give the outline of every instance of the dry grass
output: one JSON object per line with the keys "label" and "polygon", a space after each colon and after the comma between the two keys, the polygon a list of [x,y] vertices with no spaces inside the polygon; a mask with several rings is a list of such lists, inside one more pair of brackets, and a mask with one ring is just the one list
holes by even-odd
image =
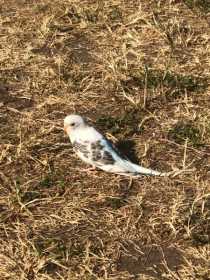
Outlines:
{"label": "dry grass", "polygon": [[[149,280],[154,279],[175,279],[179,280],[194,279],[210,279],[210,191],[209,180],[210,136],[209,45],[209,1],[144,0],[140,1],[113,0],[109,1],[50,0],[38,1],[33,0],[1,1],[0,10],[0,131],[1,135],[0,168],[0,206],[1,212],[0,235],[0,279],[54,280],[65,279],[77,280],[104,279],[110,280],[125,279]],[[143,164],[163,171],[180,170],[180,174],[173,178],[144,178],[134,181],[130,187],[128,179],[101,172],[91,175],[80,172],[84,165],[74,155],[70,144],[62,129],[64,115],[75,112],[90,118],[102,131],[111,133],[130,154],[131,158]]]}

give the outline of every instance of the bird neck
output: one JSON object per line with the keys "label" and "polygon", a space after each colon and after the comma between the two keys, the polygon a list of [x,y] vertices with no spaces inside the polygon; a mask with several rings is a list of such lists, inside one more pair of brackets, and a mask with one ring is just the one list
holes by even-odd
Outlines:
{"label": "bird neck", "polygon": [[83,140],[83,139],[87,134],[87,130],[88,126],[85,124],[83,125],[82,125],[69,133],[69,137],[72,143],[75,141]]}

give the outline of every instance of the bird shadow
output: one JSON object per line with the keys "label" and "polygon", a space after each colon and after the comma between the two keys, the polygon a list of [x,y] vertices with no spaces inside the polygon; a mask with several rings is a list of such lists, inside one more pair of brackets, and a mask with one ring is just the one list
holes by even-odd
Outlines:
{"label": "bird shadow", "polygon": [[138,159],[135,152],[135,145],[134,141],[130,140],[122,140],[124,141],[119,141],[116,145],[116,146],[122,154],[134,163],[138,164]]}

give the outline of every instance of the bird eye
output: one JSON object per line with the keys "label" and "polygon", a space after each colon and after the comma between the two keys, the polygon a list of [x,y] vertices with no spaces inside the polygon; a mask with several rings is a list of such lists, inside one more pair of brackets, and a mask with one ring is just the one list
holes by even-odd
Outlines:
{"label": "bird eye", "polygon": [[74,122],[69,125],[73,126],[75,125],[75,124]]}

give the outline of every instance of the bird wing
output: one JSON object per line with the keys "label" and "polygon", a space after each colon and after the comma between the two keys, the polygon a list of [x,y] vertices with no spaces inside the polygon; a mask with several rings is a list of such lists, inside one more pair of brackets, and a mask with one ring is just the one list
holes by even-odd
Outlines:
{"label": "bird wing", "polygon": [[100,167],[104,165],[114,165],[122,157],[117,149],[110,141],[105,138],[101,139],[93,142],[94,141],[74,141],[73,143],[73,147],[76,153],[85,161],[94,165],[98,167]]}

